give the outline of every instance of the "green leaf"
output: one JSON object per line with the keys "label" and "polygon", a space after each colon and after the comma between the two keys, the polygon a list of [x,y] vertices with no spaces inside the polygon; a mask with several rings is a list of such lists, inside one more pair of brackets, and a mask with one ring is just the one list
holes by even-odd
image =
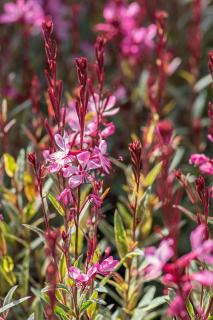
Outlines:
{"label": "green leaf", "polygon": [[128,252],[128,242],[126,232],[121,218],[117,210],[116,211],[114,217],[114,230],[116,243],[119,255],[121,258],[125,256]]}
{"label": "green leaf", "polygon": [[62,254],[59,262],[59,268],[61,279],[63,280],[66,274],[67,269],[66,262],[66,258],[64,254]]}
{"label": "green leaf", "polygon": [[186,308],[190,317],[192,320],[196,318],[195,315],[194,308],[192,304],[189,299],[186,301]]}
{"label": "green leaf", "polygon": [[89,306],[94,302],[90,300],[86,300],[88,301],[83,302],[81,306],[80,311],[81,315],[85,310],[87,310],[88,307],[89,309]]}
{"label": "green leaf", "polygon": [[26,319],[29,320],[35,320],[35,314],[33,313]]}
{"label": "green leaf", "polygon": [[49,192],[47,196],[49,200],[57,211],[61,216],[64,216],[65,214],[63,207],[61,205],[54,196],[50,193]]}
{"label": "green leaf", "polygon": [[43,242],[44,241],[45,241],[44,235],[44,231],[40,229],[39,228],[32,225],[24,224],[22,224],[23,226],[32,231],[33,231],[39,235]]}
{"label": "green leaf", "polygon": [[[3,305],[4,306],[10,303],[12,300],[13,295],[18,286],[16,285],[17,286],[13,286],[9,291],[6,296],[4,300]],[[5,313],[4,311],[4,317],[7,318],[9,310],[8,309]]]}
{"label": "green leaf", "polygon": [[21,149],[18,156],[16,164],[16,168],[15,175],[16,186],[20,192],[22,189],[24,184],[24,180],[25,162],[25,150],[23,149]]}
{"label": "green leaf", "polygon": [[28,296],[23,298],[22,298],[9,303],[9,304],[6,305],[0,308],[0,314],[5,312],[5,311],[10,309],[15,306],[22,303],[23,302],[29,299],[30,298],[32,297]]}
{"label": "green leaf", "polygon": [[119,213],[120,214],[124,221],[127,226],[131,226],[132,221],[132,217],[129,210],[123,203],[119,202],[118,202],[117,206]]}
{"label": "green leaf", "polygon": [[149,305],[143,308],[142,309],[142,310],[148,312],[146,311],[150,311],[163,304],[166,303],[169,298],[169,296],[160,296],[162,297],[158,297],[152,300],[149,304]]}
{"label": "green leaf", "polygon": [[155,294],[156,290],[157,289],[153,286],[146,287],[146,292],[140,301],[138,305],[139,308],[142,308],[147,306],[148,304],[149,306],[150,300],[151,302]]}
{"label": "green leaf", "polygon": [[162,162],[161,162],[157,164],[156,164],[147,175],[144,180],[144,182],[143,182],[145,186],[151,186],[154,182],[156,178],[160,172],[160,171],[162,167]]}
{"label": "green leaf", "polygon": [[16,164],[15,160],[10,154],[6,153],[4,153],[3,158],[4,158],[4,162],[5,170],[7,175],[12,178],[14,176],[16,169]]}

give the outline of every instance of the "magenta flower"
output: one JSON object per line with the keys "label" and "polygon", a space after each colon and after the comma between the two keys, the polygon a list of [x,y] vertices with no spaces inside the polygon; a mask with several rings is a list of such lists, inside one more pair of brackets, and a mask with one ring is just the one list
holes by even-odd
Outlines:
{"label": "magenta flower", "polygon": [[189,163],[193,165],[198,166],[201,172],[205,174],[212,175],[213,175],[213,159],[208,158],[208,157],[203,154],[192,154],[189,160]]}
{"label": "magenta flower", "polygon": [[190,274],[190,279],[195,281],[199,283],[204,286],[213,286],[213,271],[203,270],[203,271],[195,273],[194,272],[191,276]]}
{"label": "magenta flower", "polygon": [[90,97],[88,104],[88,111],[93,112],[98,112],[102,117],[111,116],[112,116],[118,113],[119,111],[119,107],[114,108],[115,104],[116,104],[116,100],[115,96],[109,96],[109,97],[102,100],[101,101],[99,95],[95,93],[94,95]]}
{"label": "magenta flower", "polygon": [[106,36],[110,39],[114,38],[117,36],[116,40],[120,41],[120,45],[121,51],[123,56],[129,58],[130,62],[134,64],[142,57],[154,47],[154,39],[156,35],[157,30],[156,25],[152,24],[146,27],[141,26],[141,18],[142,8],[137,2],[133,2],[129,4],[123,1],[115,2],[117,1],[109,1],[106,5],[103,12],[103,16],[105,20],[105,23],[101,23],[96,25],[95,29],[98,31],[104,32]]}
{"label": "magenta flower", "polygon": [[173,300],[170,304],[168,311],[168,314],[172,316],[176,316],[181,318],[179,319],[184,319],[182,320],[188,319],[187,312],[185,305],[185,301],[182,296],[178,294]]}
{"label": "magenta flower", "polygon": [[213,264],[213,240],[205,240],[205,235],[206,227],[204,224],[200,224],[194,231],[192,231],[190,238],[191,243],[192,251],[195,257],[205,263]]}
{"label": "magenta flower", "polygon": [[99,146],[94,148],[92,156],[88,164],[88,169],[103,169],[104,172],[108,174],[109,174],[109,170],[111,169],[111,163],[106,156],[107,144],[105,140],[101,140]]}
{"label": "magenta flower", "polygon": [[78,268],[74,267],[75,266],[69,268],[69,273],[68,273],[71,278],[76,281],[78,286],[88,285],[95,276],[98,273],[103,275],[106,276],[113,272],[118,263],[118,261],[113,259],[113,258],[114,257],[110,256],[101,263],[95,263],[92,267],[88,269],[87,273],[82,273]]}
{"label": "magenta flower", "polygon": [[60,171],[63,167],[69,163],[70,163],[73,158],[70,152],[69,142],[69,138],[67,134],[65,132],[63,138],[60,134],[56,134],[54,138],[55,138],[55,142],[57,146],[60,150],[52,153],[47,152],[43,153],[44,156],[46,161],[50,164],[47,165],[48,170],[52,173]]}
{"label": "magenta flower", "polygon": [[72,205],[74,201],[73,196],[70,189],[69,188],[65,188],[60,194],[57,198],[57,200],[62,203],[63,203],[64,206],[71,205]]}
{"label": "magenta flower", "polygon": [[27,24],[30,25],[38,27],[41,26],[43,19],[44,21],[44,16],[43,11],[41,7],[37,1],[29,0],[16,0],[16,2],[15,3],[11,2],[4,4],[4,13],[0,15],[0,23],[8,24],[11,23],[22,22]]}
{"label": "magenta flower", "polygon": [[99,273],[106,276],[110,273],[114,271],[114,270],[118,264],[118,260],[113,260],[115,259],[111,256],[107,258],[100,264],[99,263],[98,269],[98,273]]}
{"label": "magenta flower", "polygon": [[165,239],[160,243],[159,248],[156,249],[155,247],[149,247],[145,249],[145,257],[146,263],[149,265],[145,268],[145,272],[147,279],[154,279],[160,276],[162,272],[164,266],[170,259],[173,255],[174,254],[173,247],[173,240],[171,239]]}

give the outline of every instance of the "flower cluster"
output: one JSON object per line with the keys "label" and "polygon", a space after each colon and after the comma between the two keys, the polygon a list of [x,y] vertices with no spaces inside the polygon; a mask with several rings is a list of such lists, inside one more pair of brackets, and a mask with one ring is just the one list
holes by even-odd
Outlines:
{"label": "flower cluster", "polygon": [[[195,272],[188,272],[190,264],[195,261],[211,266],[213,263],[213,240],[205,240],[206,230],[206,226],[202,224],[192,231],[190,238],[191,246],[192,251],[176,259],[174,258],[174,254],[172,247],[171,239],[166,239],[162,241],[158,249],[154,248],[155,247],[146,248],[145,253],[145,259],[147,263],[147,266],[144,271],[147,278],[150,279],[156,278],[162,275],[162,283],[168,288],[174,288],[175,296],[169,307],[168,311],[170,315],[178,317],[182,319],[187,319],[187,312],[185,302],[192,295],[193,289],[200,285],[209,287],[213,285],[213,271],[207,270],[199,270]],[[172,257],[174,261],[168,262]],[[198,314],[203,310],[198,310]]]}
{"label": "flower cluster", "polygon": [[104,32],[109,39],[117,38],[119,42],[121,52],[124,57],[129,59],[131,63],[135,64],[139,60],[146,54],[154,47],[154,38],[156,34],[156,28],[155,24],[151,24],[147,27],[141,26],[141,22],[143,18],[143,10],[138,2],[133,2],[128,4],[124,1],[120,1],[110,0],[106,5],[104,9],[103,14],[105,21],[106,22],[97,24],[95,28],[97,32],[98,31]]}
{"label": "flower cluster", "polygon": [[44,18],[44,14],[42,8],[39,3],[39,2],[32,0],[16,0],[16,2],[8,2],[4,4],[4,11],[0,16],[0,23],[6,24],[10,23],[14,23],[18,22],[26,24],[30,26],[40,27]]}

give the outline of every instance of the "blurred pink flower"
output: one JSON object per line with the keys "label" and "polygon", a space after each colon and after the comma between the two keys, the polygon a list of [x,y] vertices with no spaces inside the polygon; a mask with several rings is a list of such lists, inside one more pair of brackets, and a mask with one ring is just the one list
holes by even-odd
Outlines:
{"label": "blurred pink flower", "polygon": [[189,160],[189,163],[193,165],[198,166],[201,172],[205,174],[212,175],[213,175],[213,159],[208,158],[208,157],[203,154],[192,154]]}
{"label": "blurred pink flower", "polygon": [[145,259],[147,264],[148,264],[146,268],[145,269],[146,278],[150,280],[150,279],[154,279],[161,275],[164,266],[170,259],[173,256],[174,252],[173,247],[173,243],[174,243],[172,239],[166,239],[162,241],[157,249],[155,247],[151,247],[145,248]]}
{"label": "blurred pink flower", "polygon": [[38,27],[40,27],[44,18],[44,14],[42,9],[38,2],[33,0],[16,0],[16,2],[8,2],[4,4],[4,11],[5,12],[0,15],[0,23],[8,24],[11,23],[22,22],[26,24]]}
{"label": "blurred pink flower", "polygon": [[141,18],[142,8],[137,2],[133,2],[129,4],[123,1],[116,2],[111,0],[106,5],[103,12],[103,16],[105,20],[105,23],[100,23],[96,25],[95,30],[98,31],[104,32],[106,37],[111,39],[119,35],[118,39],[122,54],[126,57],[130,59],[130,62],[134,64],[142,57],[154,47],[154,39],[156,35],[157,30],[156,25],[152,24],[146,27],[141,26]]}

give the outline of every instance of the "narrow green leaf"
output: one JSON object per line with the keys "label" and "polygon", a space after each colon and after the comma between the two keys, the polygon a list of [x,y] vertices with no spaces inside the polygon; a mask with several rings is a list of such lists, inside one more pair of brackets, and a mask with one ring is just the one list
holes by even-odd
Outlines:
{"label": "narrow green leaf", "polygon": [[160,171],[162,167],[162,162],[161,162],[157,164],[156,164],[147,175],[144,180],[144,185],[147,186],[151,186],[154,182],[156,178],[160,172]]}
{"label": "narrow green leaf", "polygon": [[37,227],[31,225],[25,224],[23,224],[23,226],[32,231],[33,231],[39,235],[44,242],[44,231],[40,229]]}
{"label": "narrow green leaf", "polygon": [[8,153],[4,153],[3,158],[4,158],[4,162],[5,170],[7,175],[12,178],[14,176],[16,169],[16,163],[14,158]]}
{"label": "narrow green leaf", "polygon": [[22,298],[9,303],[9,304],[6,305],[0,308],[0,314],[4,312],[9,309],[10,309],[15,306],[22,303],[23,302],[29,299],[30,298],[32,297],[28,296],[23,298]]}
{"label": "narrow green leaf", "polygon": [[[5,298],[3,303],[3,307],[9,304],[12,300],[13,295],[18,286],[16,286],[18,285],[14,286],[10,289]],[[4,312],[4,317],[7,318],[9,310],[8,310]]]}
{"label": "narrow green leaf", "polygon": [[63,207],[61,205],[54,196],[50,193],[49,192],[47,196],[49,200],[57,211],[61,216],[64,216],[65,214]]}
{"label": "narrow green leaf", "polygon": [[116,243],[119,255],[122,259],[128,252],[128,242],[126,232],[124,227],[123,222],[117,210],[116,211],[114,217],[114,230]]}
{"label": "narrow green leaf", "polygon": [[35,320],[35,314],[34,313],[30,315],[27,320]]}
{"label": "narrow green leaf", "polygon": [[150,311],[163,304],[167,302],[167,299],[169,299],[169,296],[160,296],[162,297],[158,297],[152,300],[149,304],[149,305],[143,308],[142,309],[142,310],[148,312],[146,311]]}

